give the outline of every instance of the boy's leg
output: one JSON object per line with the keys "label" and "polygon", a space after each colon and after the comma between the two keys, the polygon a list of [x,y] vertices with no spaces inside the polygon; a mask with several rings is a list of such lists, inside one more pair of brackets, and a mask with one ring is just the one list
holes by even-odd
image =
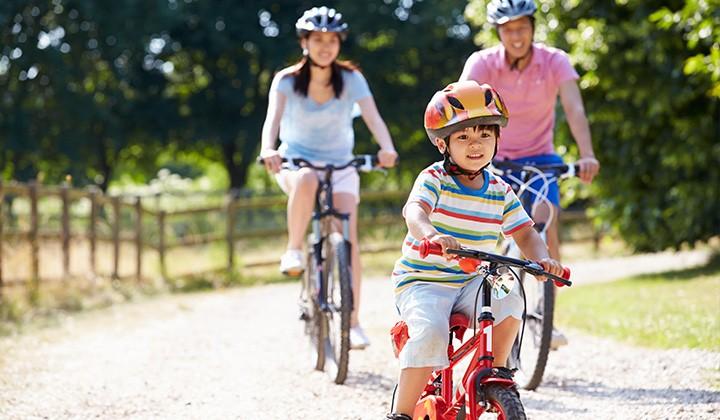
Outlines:
{"label": "boy's leg", "polygon": [[506,367],[506,363],[521,324],[520,320],[513,317],[508,317],[493,326],[493,353],[494,357],[493,366],[497,366]]}
{"label": "boy's leg", "polygon": [[[505,366],[509,354],[516,336],[520,328],[523,309],[523,299],[519,291],[519,285],[515,285],[511,292],[501,300],[491,298],[491,309],[495,320],[493,328],[493,344],[494,366]],[[463,286],[452,312],[461,312],[468,316],[472,323],[472,316],[479,317],[482,310],[481,296],[479,296],[482,279],[479,275],[470,283]],[[477,301],[477,308],[473,307]]]}
{"label": "boy's leg", "polygon": [[433,369],[432,367],[422,367],[418,368],[406,368],[401,370],[398,386],[398,396],[396,404],[392,411],[395,413],[404,414],[412,416],[419,397],[423,390]]}
{"label": "boy's leg", "polygon": [[397,402],[394,412],[411,415],[422,391],[433,369],[448,365],[447,350],[449,335],[449,317],[458,292],[457,289],[431,284],[415,284],[396,297],[396,305],[402,318],[408,326],[408,332],[409,338],[399,356],[401,371],[397,394]]}

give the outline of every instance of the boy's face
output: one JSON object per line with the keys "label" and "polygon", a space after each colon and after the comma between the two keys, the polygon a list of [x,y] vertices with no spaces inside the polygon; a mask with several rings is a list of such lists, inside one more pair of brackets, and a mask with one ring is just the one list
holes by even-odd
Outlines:
{"label": "boy's face", "polygon": [[[494,130],[490,127],[468,127],[451,134],[449,139],[450,147],[450,155],[455,163],[467,171],[474,172],[486,166],[492,160],[495,150],[495,146],[497,139]],[[436,139],[439,148],[442,154],[446,150],[447,145],[444,139]]]}

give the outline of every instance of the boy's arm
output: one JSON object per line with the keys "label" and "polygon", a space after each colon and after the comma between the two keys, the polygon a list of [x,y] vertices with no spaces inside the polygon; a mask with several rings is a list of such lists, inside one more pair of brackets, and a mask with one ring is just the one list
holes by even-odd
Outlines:
{"label": "boy's arm", "polygon": [[461,247],[460,243],[452,236],[439,233],[432,224],[429,217],[430,212],[424,205],[419,202],[408,202],[404,210],[404,214],[406,222],[410,235],[418,240],[427,239],[432,242],[440,244],[443,250],[444,255],[448,259],[453,257],[444,252],[449,248],[456,249]]}
{"label": "boy's arm", "polygon": [[512,237],[519,247],[526,259],[539,262],[544,270],[556,275],[561,275],[563,271],[562,266],[556,261],[550,258],[547,246],[539,235],[532,226],[526,226],[513,233]]}
{"label": "boy's arm", "polygon": [[531,226],[526,226],[515,232],[511,235],[513,239],[517,244],[522,252],[525,258],[530,260],[537,261],[541,260],[545,258],[549,258],[549,254],[547,246],[535,229]]}
{"label": "boy's arm", "polygon": [[412,237],[420,240],[424,238],[430,238],[438,234],[437,230],[433,227],[429,218],[429,211],[419,202],[408,202],[404,210],[404,214],[408,231]]}

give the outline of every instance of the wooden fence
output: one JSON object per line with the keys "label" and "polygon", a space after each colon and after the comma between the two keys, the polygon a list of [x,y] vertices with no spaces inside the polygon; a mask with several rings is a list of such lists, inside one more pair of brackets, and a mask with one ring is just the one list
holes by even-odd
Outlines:
{"label": "wooden fence", "polygon": [[[206,200],[208,193],[199,193],[200,202],[214,201],[216,205],[182,206],[168,206],[166,194],[109,196],[96,189],[78,189],[67,186],[45,186],[35,183],[13,183],[0,183],[0,295],[4,287],[24,285],[37,289],[42,280],[40,266],[41,244],[45,241],[59,241],[61,248],[62,282],[73,277],[70,267],[73,240],[86,240],[89,244],[89,271],[92,276],[105,276],[115,279],[133,278],[140,283],[144,280],[143,267],[147,249],[156,252],[160,276],[164,279],[168,277],[167,252],[173,248],[198,246],[214,243],[225,243],[227,258],[223,265],[210,271],[232,273],[238,270],[237,241],[285,235],[284,215],[285,197],[267,197],[241,198],[233,193],[214,194],[212,200]],[[407,195],[407,191],[388,191],[384,192],[363,192],[362,205],[371,207],[361,210],[359,222],[360,228],[403,224],[399,211]],[[4,270],[4,248],[22,242],[30,245],[29,275],[24,278],[6,278]],[[59,200],[59,210],[54,210],[56,227],[49,221],[44,225],[41,221],[40,202],[49,199]],[[110,244],[111,250],[111,269],[109,273],[98,273],[98,243]],[[134,249],[132,274],[120,275],[121,244],[128,244]],[[172,220],[200,217],[207,226],[200,234],[183,232],[183,225]],[[29,220],[22,226],[8,204],[19,200],[27,203],[23,215]],[[274,264],[278,258],[266,258],[262,260],[243,264],[243,268]],[[584,214],[577,212],[564,212],[562,218],[575,220],[584,219]],[[169,241],[168,227],[181,231],[175,241]],[[78,221],[77,212],[71,213],[71,207],[84,203]],[[189,194],[183,193],[179,201],[189,201]],[[275,217],[268,217],[270,209],[277,209]],[[206,222],[207,218],[214,218],[215,222]]]}

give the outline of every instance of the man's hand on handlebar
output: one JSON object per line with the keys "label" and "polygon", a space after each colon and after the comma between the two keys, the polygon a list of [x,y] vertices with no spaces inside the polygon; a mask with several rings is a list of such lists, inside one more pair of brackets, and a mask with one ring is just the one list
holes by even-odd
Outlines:
{"label": "man's hand on handlebar", "polygon": [[279,173],[282,163],[282,157],[277,150],[273,149],[263,149],[260,153],[260,157],[262,160],[267,171],[273,174]]}
{"label": "man's hand on handlebar", "polygon": [[591,183],[593,179],[599,171],[600,167],[599,161],[593,157],[580,158],[576,163],[579,167],[579,171],[578,175],[583,183],[587,184]]}

